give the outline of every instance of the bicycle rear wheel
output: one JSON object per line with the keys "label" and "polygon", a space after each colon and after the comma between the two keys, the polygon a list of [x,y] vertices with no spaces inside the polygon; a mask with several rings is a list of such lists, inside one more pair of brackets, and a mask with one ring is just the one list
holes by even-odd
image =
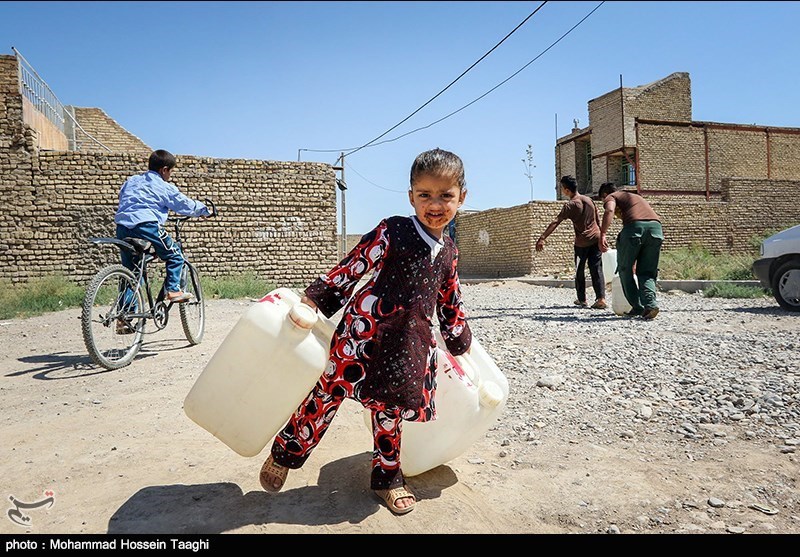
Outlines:
{"label": "bicycle rear wheel", "polygon": [[131,271],[121,265],[112,265],[103,269],[94,276],[87,288],[82,306],[81,322],[84,342],[88,352],[93,361],[100,366],[110,370],[116,369],[129,365],[141,348],[146,319],[144,315],[145,302],[142,288],[137,287],[136,279]]}
{"label": "bicycle rear wheel", "polygon": [[203,338],[205,321],[204,300],[199,274],[196,268],[187,262],[184,266],[182,274],[181,285],[182,289],[192,295],[189,301],[180,304],[179,310],[184,333],[187,339],[191,345],[199,344]]}

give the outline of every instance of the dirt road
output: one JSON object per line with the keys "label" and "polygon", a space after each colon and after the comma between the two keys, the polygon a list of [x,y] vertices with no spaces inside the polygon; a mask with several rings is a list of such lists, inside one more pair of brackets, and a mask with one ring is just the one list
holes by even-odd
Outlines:
{"label": "dirt road", "polygon": [[[800,533],[800,498],[797,454],[778,451],[774,441],[748,439],[733,427],[719,426],[717,436],[725,443],[705,442],[688,451],[674,436],[657,427],[634,439],[605,429],[594,437],[576,436],[578,424],[565,417],[537,437],[538,442],[493,430],[456,460],[408,480],[420,500],[414,512],[397,518],[371,494],[368,486],[371,440],[357,404],[347,400],[328,434],[302,470],[292,472],[282,493],[265,493],[256,476],[268,449],[253,459],[240,457],[184,416],[182,402],[201,370],[251,301],[209,300],[207,330],[203,343],[190,348],[183,337],[176,311],[167,329],[151,336],[133,365],[111,372],[92,365],[81,340],[78,310],[68,310],[39,317],[0,321],[0,431],[2,438],[0,476],[7,508],[0,519],[0,534],[135,533],[671,533]],[[25,527],[10,518],[11,498],[29,503],[42,500],[50,492],[53,505],[28,509]],[[564,393],[552,403],[554,410],[576,404],[574,394]],[[475,299],[483,286],[465,286],[465,300]],[[479,327],[492,328],[494,317],[486,313]],[[546,409],[531,408],[531,423]],[[514,381],[510,398],[519,395],[520,383]],[[521,408],[506,417],[518,420]],[[667,309],[658,319],[671,319]]]}

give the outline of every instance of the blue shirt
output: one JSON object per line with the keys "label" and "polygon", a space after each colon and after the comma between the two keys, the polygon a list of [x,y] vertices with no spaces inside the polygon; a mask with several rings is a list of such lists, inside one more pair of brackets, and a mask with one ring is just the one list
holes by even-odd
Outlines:
{"label": "blue shirt", "polygon": [[176,186],[163,180],[159,173],[148,170],[147,172],[127,178],[120,191],[118,208],[115,215],[115,222],[130,229],[141,223],[155,222],[161,225],[165,223],[170,210],[180,215],[197,217],[210,215],[210,210],[202,202],[194,200],[181,193]]}

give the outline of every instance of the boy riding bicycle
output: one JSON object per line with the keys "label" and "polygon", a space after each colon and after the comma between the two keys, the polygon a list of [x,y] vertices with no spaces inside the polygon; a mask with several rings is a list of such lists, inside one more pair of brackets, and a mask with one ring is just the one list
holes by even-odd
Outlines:
{"label": "boy riding bicycle", "polygon": [[[156,150],[149,156],[148,171],[129,177],[120,188],[118,209],[115,214],[116,238],[122,240],[126,238],[138,238],[151,242],[156,254],[166,265],[165,285],[166,289],[165,302],[182,303],[188,301],[191,297],[190,293],[183,292],[180,285],[180,277],[184,262],[184,258],[180,247],[163,227],[170,211],[186,216],[199,217],[211,216],[211,212],[205,204],[184,195],[175,185],[168,182],[176,163],[175,156],[164,150]],[[132,254],[127,250],[121,250],[121,262],[127,269],[134,270],[135,266]],[[118,324],[121,328],[126,324]]]}

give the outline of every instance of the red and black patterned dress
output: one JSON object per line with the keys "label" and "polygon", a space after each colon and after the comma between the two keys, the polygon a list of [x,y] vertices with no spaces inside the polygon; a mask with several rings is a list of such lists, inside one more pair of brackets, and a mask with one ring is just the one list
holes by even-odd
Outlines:
{"label": "red and black patterned dress", "polygon": [[[446,347],[453,355],[464,354],[471,344],[471,333],[466,321],[457,270],[457,249],[449,236],[438,241],[428,234],[414,217],[394,217],[385,219],[364,237],[337,266],[314,281],[304,292],[328,318],[345,306],[331,343],[329,362],[320,380],[273,442],[272,455],[278,463],[291,468],[300,468],[321,439],[344,398],[352,398],[372,410],[374,438],[372,489],[383,489],[403,484],[399,464],[401,420],[424,421],[435,419],[436,355],[432,318],[435,311]],[[360,278],[371,270],[375,270],[367,283],[353,296],[353,291]]]}

